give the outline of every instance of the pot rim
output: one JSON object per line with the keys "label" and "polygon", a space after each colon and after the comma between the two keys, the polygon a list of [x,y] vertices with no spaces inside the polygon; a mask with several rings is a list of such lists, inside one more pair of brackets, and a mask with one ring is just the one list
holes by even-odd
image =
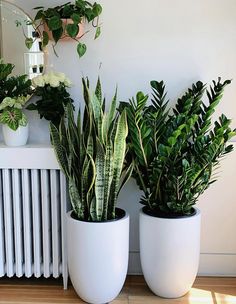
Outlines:
{"label": "pot rim", "polygon": [[103,225],[110,224],[114,224],[123,221],[127,220],[129,217],[129,215],[126,210],[125,210],[121,208],[115,208],[121,210],[124,212],[124,216],[120,218],[104,221],[93,221],[95,222],[89,221],[76,219],[72,217],[73,210],[70,210],[70,211],[66,213],[67,218],[71,221],[78,223],[85,224],[94,225],[99,224],[97,225],[105,224]]}
{"label": "pot rim", "polygon": [[146,208],[146,206],[145,206],[141,208],[140,209],[140,215],[145,216],[152,218],[156,218],[162,220],[188,220],[192,218],[194,218],[201,215],[201,213],[200,209],[199,209],[195,207],[192,208],[195,210],[195,213],[191,215],[187,215],[172,217],[167,217],[169,216],[163,217],[161,216],[148,214],[142,210]]}

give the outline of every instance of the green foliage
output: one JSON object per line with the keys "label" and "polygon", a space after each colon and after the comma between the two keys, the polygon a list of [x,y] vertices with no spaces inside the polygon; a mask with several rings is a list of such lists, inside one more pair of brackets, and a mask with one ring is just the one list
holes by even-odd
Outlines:
{"label": "green foliage", "polygon": [[[41,26],[46,24],[51,32],[55,43],[54,47],[59,40],[65,37],[70,37],[78,42],[77,48],[77,52],[80,58],[85,54],[86,50],[86,45],[78,41],[83,37],[76,38],[77,35],[82,22],[90,23],[96,28],[95,39],[100,35],[101,29],[99,23],[99,17],[102,12],[102,8],[100,4],[96,3],[91,4],[90,2],[83,0],[76,0],[75,3],[69,2],[62,5],[56,6],[52,8],[36,7],[37,12],[33,21],[33,25],[35,26],[36,30],[40,31]],[[43,47],[46,47],[49,41],[48,34],[44,31],[42,35]],[[32,47],[33,42],[32,38],[26,37],[26,44],[28,48]],[[64,24],[61,19],[71,19],[73,23]],[[87,32],[83,33],[86,34]]]}
{"label": "green foliage", "polygon": [[4,81],[11,73],[14,68],[14,65],[10,63],[6,63],[6,65],[3,61],[3,59],[0,59],[0,82]]}
{"label": "green foliage", "polygon": [[37,87],[35,90],[35,95],[39,97],[41,97],[33,104],[28,105],[27,108],[29,110],[35,110],[39,112],[40,118],[44,118],[49,121],[50,121],[58,127],[60,123],[61,118],[64,114],[64,108],[68,103],[72,103],[74,101],[70,98],[70,94],[67,91],[65,86],[61,84],[59,87],[52,87],[48,84],[43,87]]}
{"label": "green foliage", "polygon": [[[128,141],[129,151],[127,155],[127,164],[132,164],[134,168],[133,175],[144,194],[140,202],[146,205],[153,214],[178,215],[189,215],[198,198],[215,180],[212,174],[213,169],[217,168],[222,157],[233,150],[233,146],[226,143],[236,134],[236,130],[231,130],[230,126],[231,122],[223,113],[216,122],[212,122],[212,116],[223,95],[223,90],[231,81],[221,82],[220,77],[216,83],[215,80],[208,91],[201,81],[192,85],[183,96],[179,98],[172,112],[167,109],[168,103],[166,99],[165,86],[163,82],[151,81],[152,92],[152,105],[147,105],[148,97],[139,91],[135,99],[131,99],[129,103],[122,103],[121,108],[126,109],[129,129]],[[203,103],[202,98],[205,92],[208,98],[208,104]]]}
{"label": "green foliage", "polygon": [[26,75],[14,76],[9,77],[14,68],[14,65],[9,63],[5,64],[1,59],[0,61],[0,103],[2,102],[4,98],[9,97],[13,98],[17,98],[21,96],[25,96],[25,97],[32,94],[31,83],[31,82],[27,77]]}
{"label": "green foliage", "polygon": [[49,121],[51,121],[56,127],[60,127],[59,126],[61,119],[64,114],[65,110],[65,106],[69,103],[73,103],[73,102],[67,89],[71,84],[70,80],[66,77],[64,73],[54,72],[50,71],[49,73],[42,75],[35,76],[32,80],[32,84],[34,88],[34,95],[39,97],[34,104],[27,105],[27,110],[35,110],[39,112],[40,118],[44,118]]}
{"label": "green foliage", "polygon": [[74,212],[78,219],[90,221],[104,221],[116,218],[115,208],[117,197],[121,188],[125,183],[131,174],[131,169],[123,171],[123,165],[126,149],[126,138],[128,133],[128,129],[125,110],[119,116],[116,112],[116,92],[112,102],[109,112],[105,114],[105,100],[102,95],[101,84],[99,78],[98,80],[95,93],[91,93],[89,89],[89,83],[83,78],[83,89],[85,105],[83,116],[83,120],[80,110],[79,111],[77,120],[75,122],[72,104],[68,102],[65,115],[60,124],[59,129],[51,123],[50,126],[52,141],[57,158],[62,169],[67,179],[69,187],[69,193]]}

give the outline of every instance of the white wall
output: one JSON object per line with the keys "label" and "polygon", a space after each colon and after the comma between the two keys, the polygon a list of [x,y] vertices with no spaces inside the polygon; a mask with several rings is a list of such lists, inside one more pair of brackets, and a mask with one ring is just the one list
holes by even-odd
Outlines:
{"label": "white wall", "polygon": [[[88,48],[87,55],[79,61],[76,53],[74,43],[61,43],[57,49],[60,57],[56,58],[50,48],[48,61],[51,68],[65,72],[72,80],[76,86],[72,89],[72,93],[77,103],[81,101],[80,92],[80,79],[82,74],[89,76],[93,83],[100,72],[108,96],[111,96],[117,83],[119,86],[119,98],[125,100],[135,94],[138,89],[149,93],[149,81],[154,79],[166,81],[170,99],[174,102],[175,98],[185,90],[191,83],[200,79],[204,82],[209,82],[219,76],[235,80],[226,91],[224,99],[219,107],[219,112],[223,112],[233,118],[236,125],[236,5],[236,0],[148,0],[144,1],[136,0],[101,0],[104,10],[102,20],[102,36],[95,42],[86,37]],[[222,165],[225,170],[221,177],[220,181],[216,184],[202,197],[199,205],[203,214],[202,251],[200,273],[207,274],[236,274],[236,241],[235,237],[236,225],[236,197],[235,182],[236,152]],[[120,200],[125,207],[130,211],[132,217],[131,236],[131,250],[130,271],[134,273],[140,271],[138,258],[138,225],[139,193],[132,180],[126,189],[121,193]],[[48,141],[47,126],[44,122],[33,120],[31,131],[31,141]],[[32,14],[31,8],[40,5],[48,6],[48,0],[15,0],[14,2]],[[60,0],[51,0],[50,5],[65,3]],[[99,63],[103,66],[99,72]]]}

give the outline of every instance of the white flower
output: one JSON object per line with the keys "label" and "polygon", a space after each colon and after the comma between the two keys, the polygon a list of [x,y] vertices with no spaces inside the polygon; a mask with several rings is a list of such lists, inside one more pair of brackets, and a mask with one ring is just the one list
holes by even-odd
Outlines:
{"label": "white flower", "polygon": [[49,84],[50,86],[56,88],[54,87],[59,87],[60,86],[60,82],[58,78],[56,77],[51,77]]}
{"label": "white flower", "polygon": [[58,78],[59,81],[63,83],[65,81],[66,77],[64,73],[59,72],[55,72],[54,75],[54,76]]}
{"label": "white flower", "polygon": [[44,87],[45,83],[44,77],[41,75],[37,76],[32,79],[32,84],[35,88],[38,87]]}
{"label": "white flower", "polygon": [[71,87],[72,84],[69,78],[64,75],[66,74],[59,72],[55,72],[51,71],[46,74],[38,76],[32,79],[32,83],[34,87],[38,87],[36,86],[42,87],[46,84],[50,85],[50,86],[55,88],[60,86],[60,84],[64,84],[67,87]]}
{"label": "white flower", "polygon": [[64,81],[64,85],[67,87],[71,87],[72,85],[72,83],[70,79],[66,77]]}
{"label": "white flower", "polygon": [[43,76],[45,83],[45,84],[49,84],[50,80],[50,75],[48,74],[47,74],[43,75]]}

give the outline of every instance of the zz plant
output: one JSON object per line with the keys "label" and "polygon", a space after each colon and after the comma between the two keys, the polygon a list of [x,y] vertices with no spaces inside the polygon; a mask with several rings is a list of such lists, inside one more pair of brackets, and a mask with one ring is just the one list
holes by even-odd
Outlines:
{"label": "zz plant", "polygon": [[126,151],[126,138],[128,133],[128,129],[125,110],[119,115],[116,111],[116,106],[117,92],[112,100],[109,112],[105,113],[105,99],[103,99],[100,81],[98,80],[95,93],[91,93],[89,89],[89,83],[83,78],[83,87],[85,106],[82,119],[81,111],[79,110],[77,119],[75,121],[73,110],[71,103],[67,105],[65,113],[58,130],[56,126],[51,123],[50,128],[52,141],[56,155],[62,170],[67,178],[70,198],[75,217],[80,220],[93,221],[104,221],[116,218],[115,207],[118,195],[120,190],[130,175],[130,169],[123,171],[123,163]]}
{"label": "zz plant", "polygon": [[[153,91],[151,104],[147,106],[148,96],[139,91],[135,99],[131,99],[129,103],[123,102],[121,108],[126,109],[128,119],[129,133],[128,138],[129,152],[127,156],[127,164],[132,163],[134,168],[133,175],[139,187],[144,193],[140,202],[147,206],[146,209],[150,214],[171,217],[187,215],[191,215],[198,198],[215,180],[213,172],[219,165],[220,159],[233,150],[233,146],[227,143],[236,134],[236,130],[230,128],[231,121],[223,114],[212,124],[212,116],[223,95],[224,88],[230,83],[229,79],[223,82],[219,78],[209,89],[200,81],[192,85],[182,97],[178,99],[174,108],[170,111],[166,97],[165,86],[163,82],[152,81],[151,86]],[[207,104],[203,103],[204,92],[208,100]]]}

